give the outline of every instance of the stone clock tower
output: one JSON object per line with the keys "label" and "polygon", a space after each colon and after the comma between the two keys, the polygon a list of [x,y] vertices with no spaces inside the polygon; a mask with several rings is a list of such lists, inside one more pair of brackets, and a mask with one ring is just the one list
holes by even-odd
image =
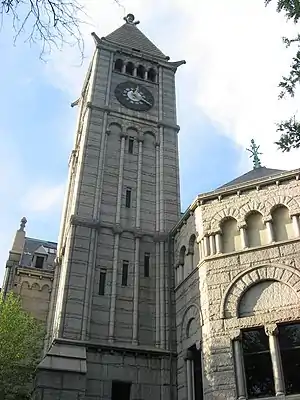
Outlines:
{"label": "stone clock tower", "polygon": [[80,97],[73,105],[80,109],[74,146],[69,163],[69,173],[58,247],[58,255],[48,322],[47,352],[39,366],[36,382],[35,395],[37,399],[46,399],[149,400],[157,399],[166,400],[176,398],[176,361],[173,357],[175,328],[172,324],[173,302],[170,292],[174,277],[167,260],[168,248],[167,234],[180,218],[179,179],[177,137],[179,129],[176,120],[175,71],[184,61],[172,62],[138,30],[133,14],[129,14],[125,19],[125,24],[103,39],[93,33],[96,49]]}

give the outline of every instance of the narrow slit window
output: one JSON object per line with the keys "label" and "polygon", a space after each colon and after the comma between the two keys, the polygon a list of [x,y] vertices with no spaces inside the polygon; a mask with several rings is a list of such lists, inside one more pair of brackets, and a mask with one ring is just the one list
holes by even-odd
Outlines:
{"label": "narrow slit window", "polygon": [[123,261],[122,272],[122,286],[127,286],[128,282],[128,276],[129,262],[127,261]]}
{"label": "narrow slit window", "polygon": [[150,253],[145,253],[144,256],[144,275],[145,277],[149,277],[150,275]]}
{"label": "narrow slit window", "polygon": [[134,143],[134,139],[133,138],[129,138],[128,145],[128,152],[129,154],[133,154]]}
{"label": "narrow slit window", "polygon": [[131,206],[131,189],[127,188],[129,189],[126,189],[126,200],[125,202],[126,208],[130,208]]}
{"label": "narrow slit window", "polygon": [[106,277],[106,273],[105,271],[101,271],[100,273],[99,288],[99,295],[104,295],[105,293],[105,287]]}

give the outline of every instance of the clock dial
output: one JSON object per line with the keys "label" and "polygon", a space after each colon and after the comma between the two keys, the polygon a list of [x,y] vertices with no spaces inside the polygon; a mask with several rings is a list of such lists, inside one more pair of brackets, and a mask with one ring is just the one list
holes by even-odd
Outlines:
{"label": "clock dial", "polygon": [[154,103],[154,98],[150,91],[145,87],[141,85],[131,82],[125,82],[120,84],[116,87],[115,92],[116,97],[121,104],[126,107],[133,110],[140,111],[146,111],[153,107]]}

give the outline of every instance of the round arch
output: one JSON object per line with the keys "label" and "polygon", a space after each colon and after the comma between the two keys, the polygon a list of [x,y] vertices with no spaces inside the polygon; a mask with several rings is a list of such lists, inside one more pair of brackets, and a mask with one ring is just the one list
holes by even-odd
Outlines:
{"label": "round arch", "polygon": [[230,284],[224,294],[221,302],[220,313],[220,318],[224,319],[233,317],[238,318],[238,308],[240,300],[245,292],[253,285],[263,281],[270,280],[277,281],[286,284],[296,292],[300,301],[300,272],[291,266],[279,264],[273,264],[271,265],[266,265],[251,267],[240,273]]}

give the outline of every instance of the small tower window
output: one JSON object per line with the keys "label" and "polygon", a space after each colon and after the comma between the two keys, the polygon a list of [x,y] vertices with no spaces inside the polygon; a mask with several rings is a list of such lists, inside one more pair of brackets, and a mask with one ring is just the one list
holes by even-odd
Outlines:
{"label": "small tower window", "polygon": [[137,69],[137,77],[144,79],[145,77],[145,68],[141,65],[139,65]]}
{"label": "small tower window", "polygon": [[122,270],[122,283],[121,281],[122,286],[127,286],[128,282],[128,273],[129,265],[129,261],[123,261]]}
{"label": "small tower window", "polygon": [[115,62],[114,70],[117,71],[122,72],[123,64],[123,60],[121,59],[117,59]]}
{"label": "small tower window", "polygon": [[152,82],[156,82],[156,71],[152,68],[150,68],[148,72],[148,80]]}
{"label": "small tower window", "polygon": [[134,143],[134,139],[133,138],[129,138],[128,143],[128,152],[129,154],[133,154]]}
{"label": "small tower window", "polygon": [[128,62],[126,65],[126,73],[130,75],[133,75],[134,69],[134,64],[132,62]]}
{"label": "small tower window", "polygon": [[145,277],[149,277],[150,273],[150,253],[145,253],[144,256],[144,275]]}
{"label": "small tower window", "polygon": [[44,261],[44,257],[40,256],[36,256],[35,263],[35,267],[38,268],[43,268]]}
{"label": "small tower window", "polygon": [[131,190],[132,189],[128,188],[126,190],[126,195],[125,204],[126,208],[130,208],[131,206]]}
{"label": "small tower window", "polygon": [[105,271],[101,271],[100,273],[99,288],[99,295],[104,295],[105,293],[105,285],[106,277],[106,273]]}

